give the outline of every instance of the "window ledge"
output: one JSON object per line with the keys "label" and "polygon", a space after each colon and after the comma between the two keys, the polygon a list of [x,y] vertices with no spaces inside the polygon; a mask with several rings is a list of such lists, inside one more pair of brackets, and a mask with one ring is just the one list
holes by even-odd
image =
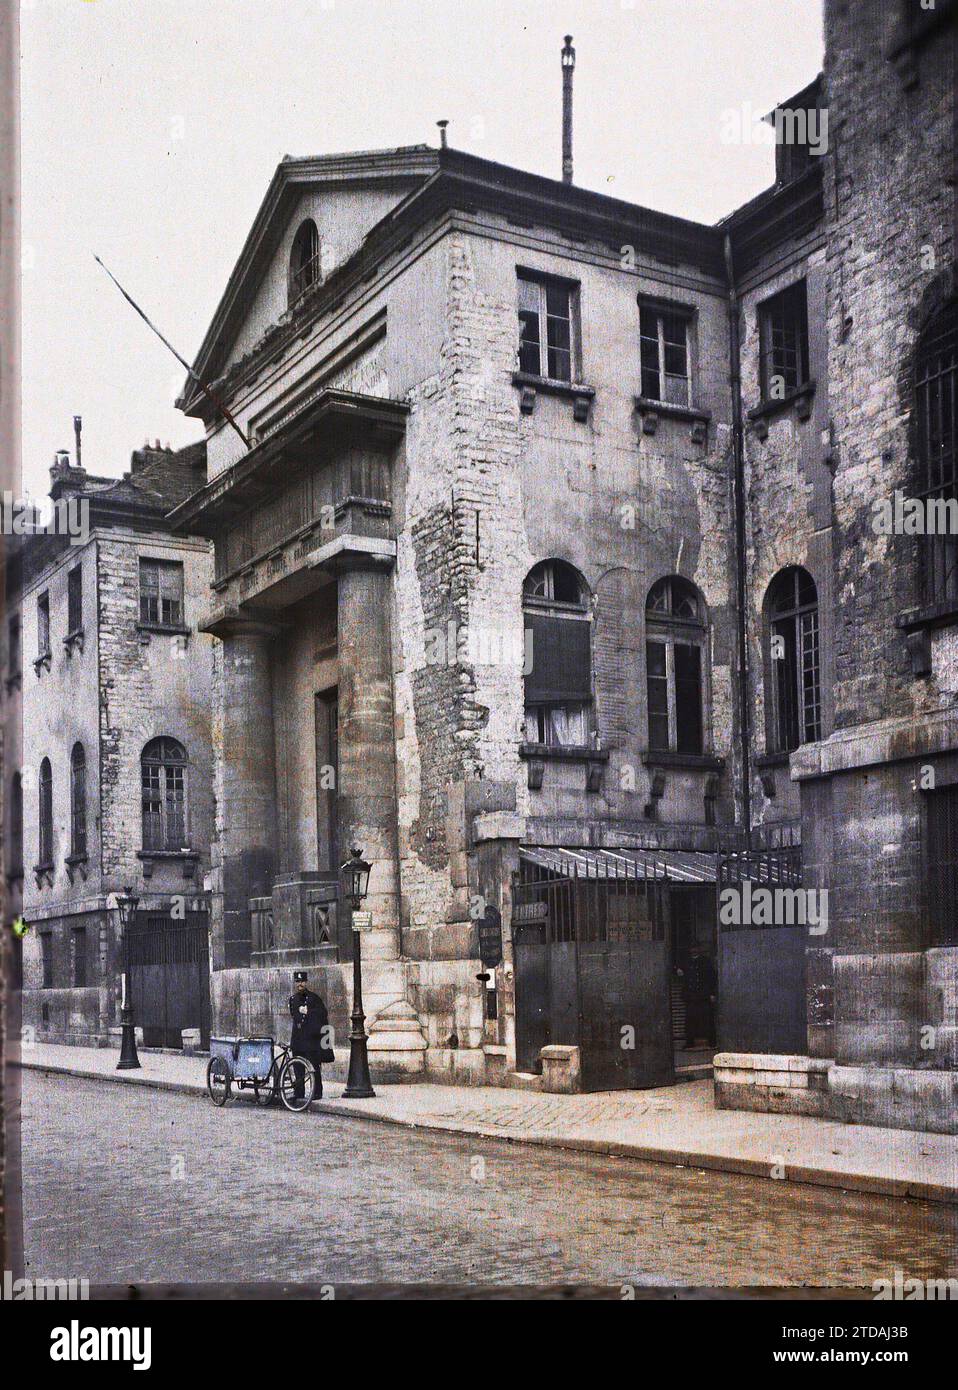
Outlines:
{"label": "window ledge", "polygon": [[152,634],[176,636],[188,636],[192,633],[189,626],[174,624],[150,623],[138,622],[135,629],[142,634]]}
{"label": "window ledge", "polygon": [[21,674],[19,671],[12,674],[6,678],[5,684],[6,694],[11,694],[14,689],[20,690],[22,687],[22,681]]}
{"label": "window ledge", "polygon": [[783,767],[789,765],[791,754],[789,751],[771,751],[755,757],[754,762],[755,767],[762,769],[768,768]]}
{"label": "window ledge", "polygon": [[708,423],[712,417],[711,412],[693,407],[658,400],[638,395],[633,397],[635,409],[641,414],[653,413],[666,417],[683,421]]}
{"label": "window ledge", "polygon": [[85,882],[88,875],[87,867],[88,863],[88,854],[71,854],[64,859],[71,886],[74,882],[77,875]]}
{"label": "window ledge", "polygon": [[950,601],[921,607],[916,607],[901,611],[896,618],[896,626],[905,633],[927,628],[958,624],[958,604]]}
{"label": "window ledge", "polygon": [[588,762],[593,761],[608,762],[610,755],[609,749],[596,749],[586,746],[550,745],[524,742],[519,745],[519,756],[523,758],[551,759]]}
{"label": "window ledge", "polygon": [[648,750],[642,753],[642,761],[646,766],[650,766],[719,772],[725,768],[725,758],[706,754],[694,754],[669,751],[656,751]]}
{"label": "window ledge", "polygon": [[810,380],[780,398],[763,400],[756,406],[748,410],[748,417],[755,427],[755,432],[762,438],[762,428],[767,429],[767,419],[790,410],[793,406],[799,419],[808,419],[811,413],[811,403],[816,390],[816,380]]}
{"label": "window ledge", "polygon": [[520,389],[520,410],[525,414],[531,414],[535,407],[536,395],[538,391],[571,399],[573,403],[573,418],[580,422],[588,422],[590,407],[595,395],[595,390],[588,385],[543,377],[515,370],[512,376],[512,384]]}
{"label": "window ledge", "polygon": [[82,652],[84,648],[84,630],[80,628],[66,635],[63,640],[63,645],[68,656],[72,654],[74,647],[78,648]]}
{"label": "window ledge", "polygon": [[39,678],[41,669],[50,670],[52,662],[52,652],[48,650],[39,655],[32,663],[35,673]]}
{"label": "window ledge", "polygon": [[33,870],[36,880],[36,885],[38,889],[45,885],[51,888],[53,887],[55,872],[55,865],[51,863],[40,864],[34,865]]}
{"label": "window ledge", "polygon": [[199,852],[188,848],[177,850],[140,850],[135,853],[143,866],[143,875],[145,879],[151,878],[156,864],[182,864],[183,879],[193,879],[200,856]]}

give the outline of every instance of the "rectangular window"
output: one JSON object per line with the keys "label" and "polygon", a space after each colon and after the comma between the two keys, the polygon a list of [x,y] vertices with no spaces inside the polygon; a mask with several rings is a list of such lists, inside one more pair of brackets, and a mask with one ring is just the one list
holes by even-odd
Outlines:
{"label": "rectangular window", "polygon": [[185,785],[185,769],[181,766],[144,763],[142,769],[143,850],[178,852],[186,846]]}
{"label": "rectangular window", "polygon": [[519,370],[528,374],[560,381],[573,381],[575,365],[574,328],[575,287],[565,281],[533,277],[519,273],[518,285],[520,343],[519,348]]}
{"label": "rectangular window", "polygon": [[703,751],[703,731],[701,649],[699,644],[679,641],[669,638],[652,638],[646,643],[648,712],[650,751],[669,751],[700,756]]}
{"label": "rectangular window", "polygon": [[169,627],[183,626],[183,566],[181,562],[146,559],[140,559],[140,623],[147,625]]}
{"label": "rectangular window", "polygon": [[77,633],[83,628],[82,615],[82,567],[78,565],[68,572],[68,636]]}
{"label": "rectangular window", "polygon": [[927,900],[932,946],[958,945],[958,786],[948,786],[925,793],[926,827],[926,858]]}
{"label": "rectangular window", "polygon": [[19,615],[9,619],[8,631],[7,668],[9,677],[14,677],[20,674],[21,662],[21,631]]}
{"label": "rectangular window", "polygon": [[640,308],[640,343],[641,395],[646,398],[676,405],[691,406],[691,390],[688,343],[688,315],[642,304]]}
{"label": "rectangular window", "polygon": [[51,990],[54,986],[53,961],[53,945],[52,932],[44,931],[39,934],[41,953],[41,988]]}
{"label": "rectangular window", "polygon": [[86,945],[87,933],[84,927],[71,929],[71,980],[74,988],[85,988],[87,984],[87,949]]}
{"label": "rectangular window", "polygon": [[759,314],[762,398],[767,401],[783,399],[809,381],[809,358],[806,285],[802,279],[760,305]]}
{"label": "rectangular window", "polygon": [[38,596],[37,607],[38,656],[44,656],[50,654],[50,606],[49,593],[45,592]]}

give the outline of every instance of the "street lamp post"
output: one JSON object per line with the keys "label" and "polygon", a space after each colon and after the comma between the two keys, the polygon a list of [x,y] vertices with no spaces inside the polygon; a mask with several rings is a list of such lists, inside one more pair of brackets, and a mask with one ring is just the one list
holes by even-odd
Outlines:
{"label": "street lamp post", "polygon": [[356,919],[368,889],[370,864],[363,859],[360,848],[355,845],[351,851],[351,857],[341,868],[344,898],[349,902],[353,916],[353,1006],[351,1018],[349,1071],[343,1098],[368,1098],[376,1096],[370,1078],[362,998],[361,931]]}
{"label": "street lamp post", "polygon": [[130,976],[130,928],[139,900],[130,887],[126,887],[122,893],[116,895],[116,904],[119,914],[124,946],[124,971],[122,977],[121,1018],[121,1049],[116,1069],[139,1069],[141,1065],[137,1053]]}

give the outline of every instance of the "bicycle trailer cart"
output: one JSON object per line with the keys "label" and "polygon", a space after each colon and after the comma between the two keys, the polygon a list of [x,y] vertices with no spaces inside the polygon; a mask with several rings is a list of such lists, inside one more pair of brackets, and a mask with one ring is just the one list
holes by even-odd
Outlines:
{"label": "bicycle trailer cart", "polygon": [[304,1111],[313,1099],[315,1088],[315,1070],[307,1059],[293,1054],[290,1047],[278,1043],[272,1038],[236,1038],[215,1036],[210,1038],[210,1058],[207,1070],[207,1088],[212,1101],[219,1106],[225,1105],[234,1086],[239,1090],[252,1090],[256,1104],[269,1106],[278,1095],[289,1111]]}

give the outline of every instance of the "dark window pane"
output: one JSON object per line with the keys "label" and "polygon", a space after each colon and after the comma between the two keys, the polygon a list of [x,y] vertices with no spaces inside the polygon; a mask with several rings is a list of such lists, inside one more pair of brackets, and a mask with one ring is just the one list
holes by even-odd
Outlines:
{"label": "dark window pane", "polygon": [[798,662],[795,619],[787,619],[773,623],[772,635],[781,639],[783,655],[773,659],[776,681],[777,707],[777,742],[779,751],[793,751],[800,744],[797,702],[798,678]]}
{"label": "dark window pane", "polygon": [[569,352],[556,349],[550,347],[548,353],[548,362],[547,375],[554,380],[571,381],[572,376],[571,369],[571,356]]}
{"label": "dark window pane", "polygon": [[701,754],[702,748],[701,654],[698,646],[676,643],[674,648],[676,720],[676,747],[678,752]]}
{"label": "dark window pane", "polygon": [[569,290],[567,286],[552,283],[546,285],[546,314],[568,320],[569,314]]}
{"label": "dark window pane", "polygon": [[649,727],[649,747],[655,751],[667,751],[669,746],[668,688],[665,643],[652,641],[646,644]]}
{"label": "dark window pane", "polygon": [[72,634],[79,631],[82,627],[82,570],[78,565],[68,573],[68,633]]}
{"label": "dark window pane", "polygon": [[520,341],[519,362],[520,370],[535,375],[541,375],[539,328],[539,319],[537,313],[521,311],[519,316],[520,326]]}
{"label": "dark window pane", "polygon": [[71,932],[71,976],[73,988],[85,988],[87,984],[87,965],[86,932],[85,928],[73,928]]}
{"label": "dark window pane", "polygon": [[42,978],[42,989],[52,989],[54,985],[53,960],[53,950],[52,933],[48,932],[40,932]]}

